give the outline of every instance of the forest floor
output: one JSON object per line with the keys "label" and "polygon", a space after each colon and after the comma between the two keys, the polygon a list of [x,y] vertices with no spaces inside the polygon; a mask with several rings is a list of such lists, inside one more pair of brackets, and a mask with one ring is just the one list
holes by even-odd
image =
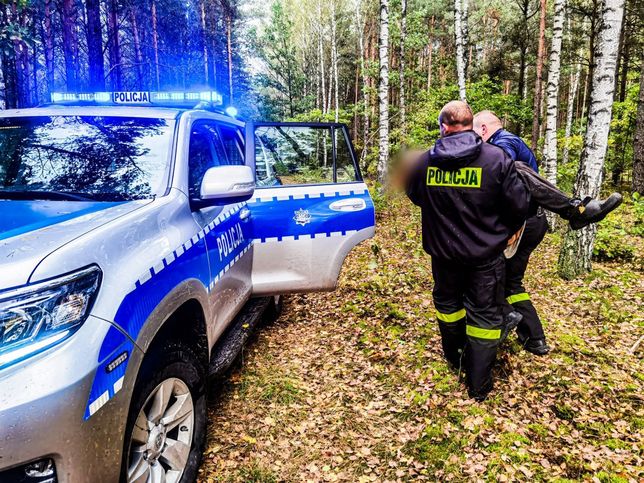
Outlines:
{"label": "forest floor", "polygon": [[[419,215],[407,201],[395,196],[379,211],[377,235],[349,254],[336,292],[287,297],[281,319],[261,329],[209,405],[208,441],[199,481],[277,482],[282,481],[345,481],[582,480],[606,482],[644,481],[644,341],[644,237],[628,238],[637,258],[629,262],[595,263],[593,272],[583,279],[566,283],[556,276],[556,265],[560,235],[550,235],[534,255],[526,284],[541,315],[553,350],[547,357],[536,357],[522,350],[514,338],[505,343],[500,352],[496,386],[489,400],[479,404],[467,398],[463,382],[443,363],[431,296],[432,286],[430,260],[420,246]],[[627,205],[620,218],[629,219]]]}

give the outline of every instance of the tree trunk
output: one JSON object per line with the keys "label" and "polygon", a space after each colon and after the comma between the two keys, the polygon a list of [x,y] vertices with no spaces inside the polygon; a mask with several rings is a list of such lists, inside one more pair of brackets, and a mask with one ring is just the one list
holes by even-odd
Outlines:
{"label": "tree trunk", "polygon": [[[604,0],[595,54],[596,63],[593,73],[590,106],[588,117],[588,126],[575,185],[575,196],[580,197],[587,196],[598,197],[601,185],[612,112],[619,38],[624,9],[624,0]],[[570,279],[590,271],[592,254],[596,232],[596,224],[578,231],[567,231],[559,260],[559,274],[566,279]]]}
{"label": "tree trunk", "polygon": [[226,28],[227,50],[228,75],[229,97],[229,105],[234,105],[233,69],[232,44],[232,11],[228,10],[226,17]]}
{"label": "tree trunk", "polygon": [[459,96],[462,101],[466,101],[466,70],[465,43],[464,34],[467,29],[463,26],[464,20],[463,4],[461,0],[455,0],[455,31],[456,57],[457,77],[459,89]]}
{"label": "tree trunk", "polygon": [[47,87],[49,93],[53,92],[55,87],[54,84],[54,36],[52,26],[52,6],[53,0],[45,0],[44,7],[44,18],[43,27],[45,64]]}
{"label": "tree trunk", "polygon": [[[565,0],[555,0],[551,50],[549,61],[549,68],[546,99],[547,104],[546,113],[545,142],[544,141],[543,160],[545,177],[553,184],[557,184],[557,129],[561,52],[564,22],[565,12]],[[551,229],[555,228],[556,219],[554,213],[548,212],[547,216]]]}
{"label": "tree trunk", "polygon": [[637,110],[636,129],[634,137],[633,152],[634,156],[633,163],[633,191],[638,193],[644,196],[644,62],[641,62],[640,76],[639,97]]}
{"label": "tree trunk", "polygon": [[74,0],[63,0],[62,5],[62,14],[63,48],[65,63],[66,80],[67,90],[70,92],[75,92],[79,90],[78,73],[79,73],[77,56],[75,55],[78,43],[76,32],[76,9]]}
{"label": "tree trunk", "polygon": [[401,129],[403,137],[406,135],[406,108],[405,101],[406,103],[405,94],[405,44],[407,32],[407,0],[401,0],[400,50],[399,73],[399,91],[400,117]]}
{"label": "tree trunk", "polygon": [[90,89],[96,91],[101,91],[105,89],[105,78],[103,60],[103,51],[100,4],[100,0],[86,0],[87,32],[87,41]]}
{"label": "tree trunk", "polygon": [[319,66],[319,72],[321,83],[321,96],[322,108],[321,110],[323,114],[327,114],[327,104],[326,83],[324,41],[323,20],[322,13],[321,0],[318,0],[317,4],[318,22],[318,44]]}
{"label": "tree trunk", "polygon": [[160,77],[159,54],[158,38],[157,19],[157,15],[156,4],[155,0],[152,0],[151,8],[152,26],[153,47],[153,51],[155,72],[156,90],[160,90]]}
{"label": "tree trunk", "polygon": [[334,90],[335,102],[334,106],[335,110],[335,122],[339,123],[339,85],[338,62],[337,35],[336,5],[336,0],[331,0],[331,14],[332,36],[332,62],[334,86]]}
{"label": "tree trunk", "polygon": [[143,56],[141,46],[140,36],[137,18],[135,9],[132,5],[130,8],[130,21],[132,29],[132,38],[134,47],[136,62],[136,68],[138,84],[138,88],[141,89],[147,88],[147,84],[143,78]]}
{"label": "tree trunk", "polygon": [[380,0],[379,45],[379,112],[379,157],[377,169],[378,177],[379,182],[383,185],[386,183],[388,166],[389,152],[389,0]]}
{"label": "tree trunk", "polygon": [[433,54],[433,42],[435,17],[436,16],[432,15],[429,27],[428,52],[427,80],[427,89],[428,93],[431,89],[432,81],[432,72],[433,64],[432,66]]}
{"label": "tree trunk", "polygon": [[542,99],[542,74],[545,52],[545,36],[546,24],[547,0],[540,0],[540,16],[539,33],[538,48],[536,66],[536,76],[533,107],[533,119],[531,147],[534,152],[537,148],[539,136],[540,118]]}
{"label": "tree trunk", "polygon": [[368,150],[370,125],[369,106],[370,102],[368,88],[369,80],[365,65],[364,29],[362,17],[362,1],[360,0],[357,2],[356,19],[359,31],[360,66],[360,70],[362,78],[362,93],[364,114],[363,129],[363,147],[360,159],[363,166]]}
{"label": "tree trunk", "polygon": [[118,0],[110,0],[108,10],[107,21],[109,45],[110,75],[112,87],[113,91],[120,91],[122,88],[122,72],[121,59],[120,44],[118,24]]}
{"label": "tree trunk", "polygon": [[211,86],[210,77],[210,62],[208,48],[206,19],[205,0],[200,0],[200,35],[202,46],[203,57],[204,63],[204,76],[205,84]]}
{"label": "tree trunk", "polygon": [[573,116],[574,112],[575,100],[577,93],[580,79],[581,69],[581,62],[576,65],[575,71],[571,75],[568,97],[568,101],[566,117],[565,134],[566,142],[563,149],[562,158],[562,164],[567,164],[569,160],[569,144],[572,131]]}

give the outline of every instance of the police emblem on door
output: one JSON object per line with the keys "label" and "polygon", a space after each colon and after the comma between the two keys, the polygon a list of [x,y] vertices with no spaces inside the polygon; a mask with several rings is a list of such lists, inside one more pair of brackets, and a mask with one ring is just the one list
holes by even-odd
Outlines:
{"label": "police emblem on door", "polygon": [[299,225],[304,226],[309,223],[310,223],[311,220],[311,216],[308,210],[303,209],[299,209],[294,212],[294,215],[293,220]]}

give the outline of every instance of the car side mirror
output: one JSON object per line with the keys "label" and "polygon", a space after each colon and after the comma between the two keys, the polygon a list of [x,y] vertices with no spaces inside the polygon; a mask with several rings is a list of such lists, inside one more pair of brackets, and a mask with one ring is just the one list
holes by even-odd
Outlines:
{"label": "car side mirror", "polygon": [[212,205],[219,205],[246,201],[252,197],[255,189],[255,179],[251,168],[247,166],[236,166],[224,166],[212,167],[207,170],[202,180],[200,191],[200,200],[195,200],[196,204],[200,207]]}

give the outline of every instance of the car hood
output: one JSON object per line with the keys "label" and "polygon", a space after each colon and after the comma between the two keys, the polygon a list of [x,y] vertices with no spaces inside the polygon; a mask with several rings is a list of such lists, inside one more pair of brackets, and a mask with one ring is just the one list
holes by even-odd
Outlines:
{"label": "car hood", "polygon": [[52,201],[32,200],[26,201],[0,200],[0,290],[25,284],[40,261],[56,249],[106,223],[149,203],[149,201],[116,202]]}

